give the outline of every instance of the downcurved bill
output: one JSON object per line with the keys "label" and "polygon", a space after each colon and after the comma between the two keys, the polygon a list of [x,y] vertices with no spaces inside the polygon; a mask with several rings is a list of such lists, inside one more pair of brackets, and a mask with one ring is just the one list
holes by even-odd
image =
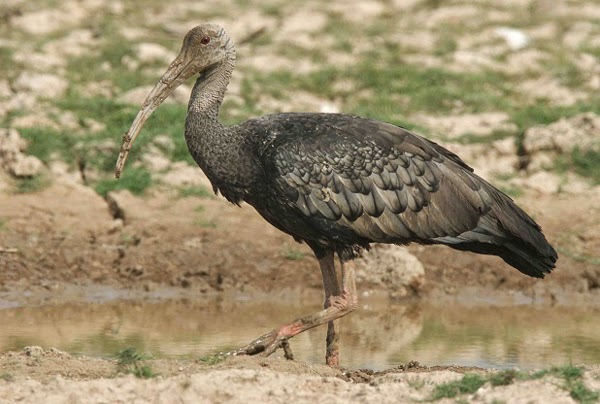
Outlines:
{"label": "downcurved bill", "polygon": [[183,63],[182,55],[179,55],[171,64],[160,80],[147,97],[131,126],[127,133],[123,137],[121,147],[116,165],[115,176],[119,178],[124,168],[125,163],[133,143],[147,120],[158,107],[181,83],[194,74],[194,72],[190,63]]}

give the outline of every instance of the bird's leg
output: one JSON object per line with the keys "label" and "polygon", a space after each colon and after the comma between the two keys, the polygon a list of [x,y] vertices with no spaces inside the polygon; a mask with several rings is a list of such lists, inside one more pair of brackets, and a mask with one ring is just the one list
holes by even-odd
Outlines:
{"label": "bird's leg", "polygon": [[[335,268],[334,257],[333,251],[329,251],[324,257],[319,258],[319,263],[322,274],[323,285],[325,294],[324,309],[329,308],[332,304],[331,299],[341,295],[340,289]],[[330,366],[339,366],[339,320],[328,321],[328,326],[326,340],[326,364]]]}
{"label": "bird's leg", "polygon": [[[355,268],[353,262],[342,263],[342,294],[329,297],[330,306],[321,311],[298,319],[289,324],[277,328],[253,341],[249,344],[235,351],[229,352],[228,355],[253,355],[260,354],[263,356],[268,356],[274,352],[294,336],[302,332],[322,324],[332,322],[348,314],[357,308],[357,295],[355,283]],[[331,342],[336,341],[336,335],[335,323],[333,327]],[[333,360],[333,356],[330,355],[332,359],[328,359],[328,363]],[[328,344],[330,340],[328,331]],[[333,265],[333,258],[331,262]]]}

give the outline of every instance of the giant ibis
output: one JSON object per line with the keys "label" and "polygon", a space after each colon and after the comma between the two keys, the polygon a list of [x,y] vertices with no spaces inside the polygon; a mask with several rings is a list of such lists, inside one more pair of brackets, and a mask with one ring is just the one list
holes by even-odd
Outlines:
{"label": "giant ibis", "polygon": [[[219,112],[236,60],[234,43],[222,27],[212,24],[201,24],[186,34],[179,54],[150,93],[125,136],[117,162],[116,177],[120,176],[132,144],[148,118],[173,90],[191,76],[198,75],[189,100],[185,129],[185,137],[190,153],[211,182],[215,193],[220,192],[231,204],[249,203],[269,223],[307,245],[313,250],[321,269],[325,294],[324,310],[275,329],[232,353],[269,355],[281,346],[289,354],[288,339],[317,325],[328,323],[326,346],[326,364],[339,366],[339,329],[337,319],[357,309],[357,297],[353,259],[372,243],[407,244],[413,242],[424,244],[443,244],[455,249],[499,256],[507,263],[526,275],[541,278],[554,268],[558,256],[535,222],[506,195],[478,176],[458,156],[435,143],[392,124],[352,115],[312,113],[280,113],[249,120],[234,126],[225,126],[219,122]],[[337,278],[334,259],[336,254],[341,264],[341,286]]]}

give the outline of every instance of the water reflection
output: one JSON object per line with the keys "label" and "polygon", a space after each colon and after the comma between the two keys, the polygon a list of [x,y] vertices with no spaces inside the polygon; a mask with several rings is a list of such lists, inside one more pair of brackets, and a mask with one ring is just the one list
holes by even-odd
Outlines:
{"label": "water reflection", "polygon": [[[414,359],[427,365],[446,364],[471,365],[496,368],[517,366],[525,369],[552,365],[600,362],[600,318],[598,311],[560,308],[538,308],[527,306],[470,308],[461,306],[430,307],[419,305],[390,304],[386,302],[368,302],[356,312],[342,320],[342,357],[344,366],[377,369],[388,368]],[[143,302],[122,301],[103,304],[83,303],[54,306],[9,308],[0,311],[0,351],[18,350],[28,345],[55,347],[72,353],[106,357],[113,356],[118,350],[131,346],[158,357],[194,357],[243,345],[278,324],[319,309],[318,305],[302,306],[279,302],[242,303],[224,299],[209,303],[182,301]],[[324,357],[325,327],[319,327],[293,339],[292,347],[297,358],[322,364]]]}

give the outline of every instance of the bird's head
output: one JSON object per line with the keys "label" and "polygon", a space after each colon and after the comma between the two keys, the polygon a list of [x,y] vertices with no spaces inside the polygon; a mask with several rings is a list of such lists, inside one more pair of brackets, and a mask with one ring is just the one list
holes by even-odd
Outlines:
{"label": "bird's head", "polygon": [[145,122],[158,107],[179,85],[192,76],[205,73],[222,63],[235,59],[235,52],[233,42],[223,28],[215,24],[202,24],[189,31],[185,36],[181,50],[162,77],[147,97],[130,128],[123,138],[123,142],[117,163],[115,174],[118,179],[122,171],[129,151],[133,142],[140,132]]}
{"label": "bird's head", "polygon": [[224,29],[217,25],[213,24],[204,24],[196,27],[189,31],[184,38],[182,48],[179,54],[165,74],[164,78],[173,69],[172,74],[181,74],[182,81],[196,74],[200,74],[211,67],[219,64],[231,59],[234,54],[233,42],[226,33]]}

